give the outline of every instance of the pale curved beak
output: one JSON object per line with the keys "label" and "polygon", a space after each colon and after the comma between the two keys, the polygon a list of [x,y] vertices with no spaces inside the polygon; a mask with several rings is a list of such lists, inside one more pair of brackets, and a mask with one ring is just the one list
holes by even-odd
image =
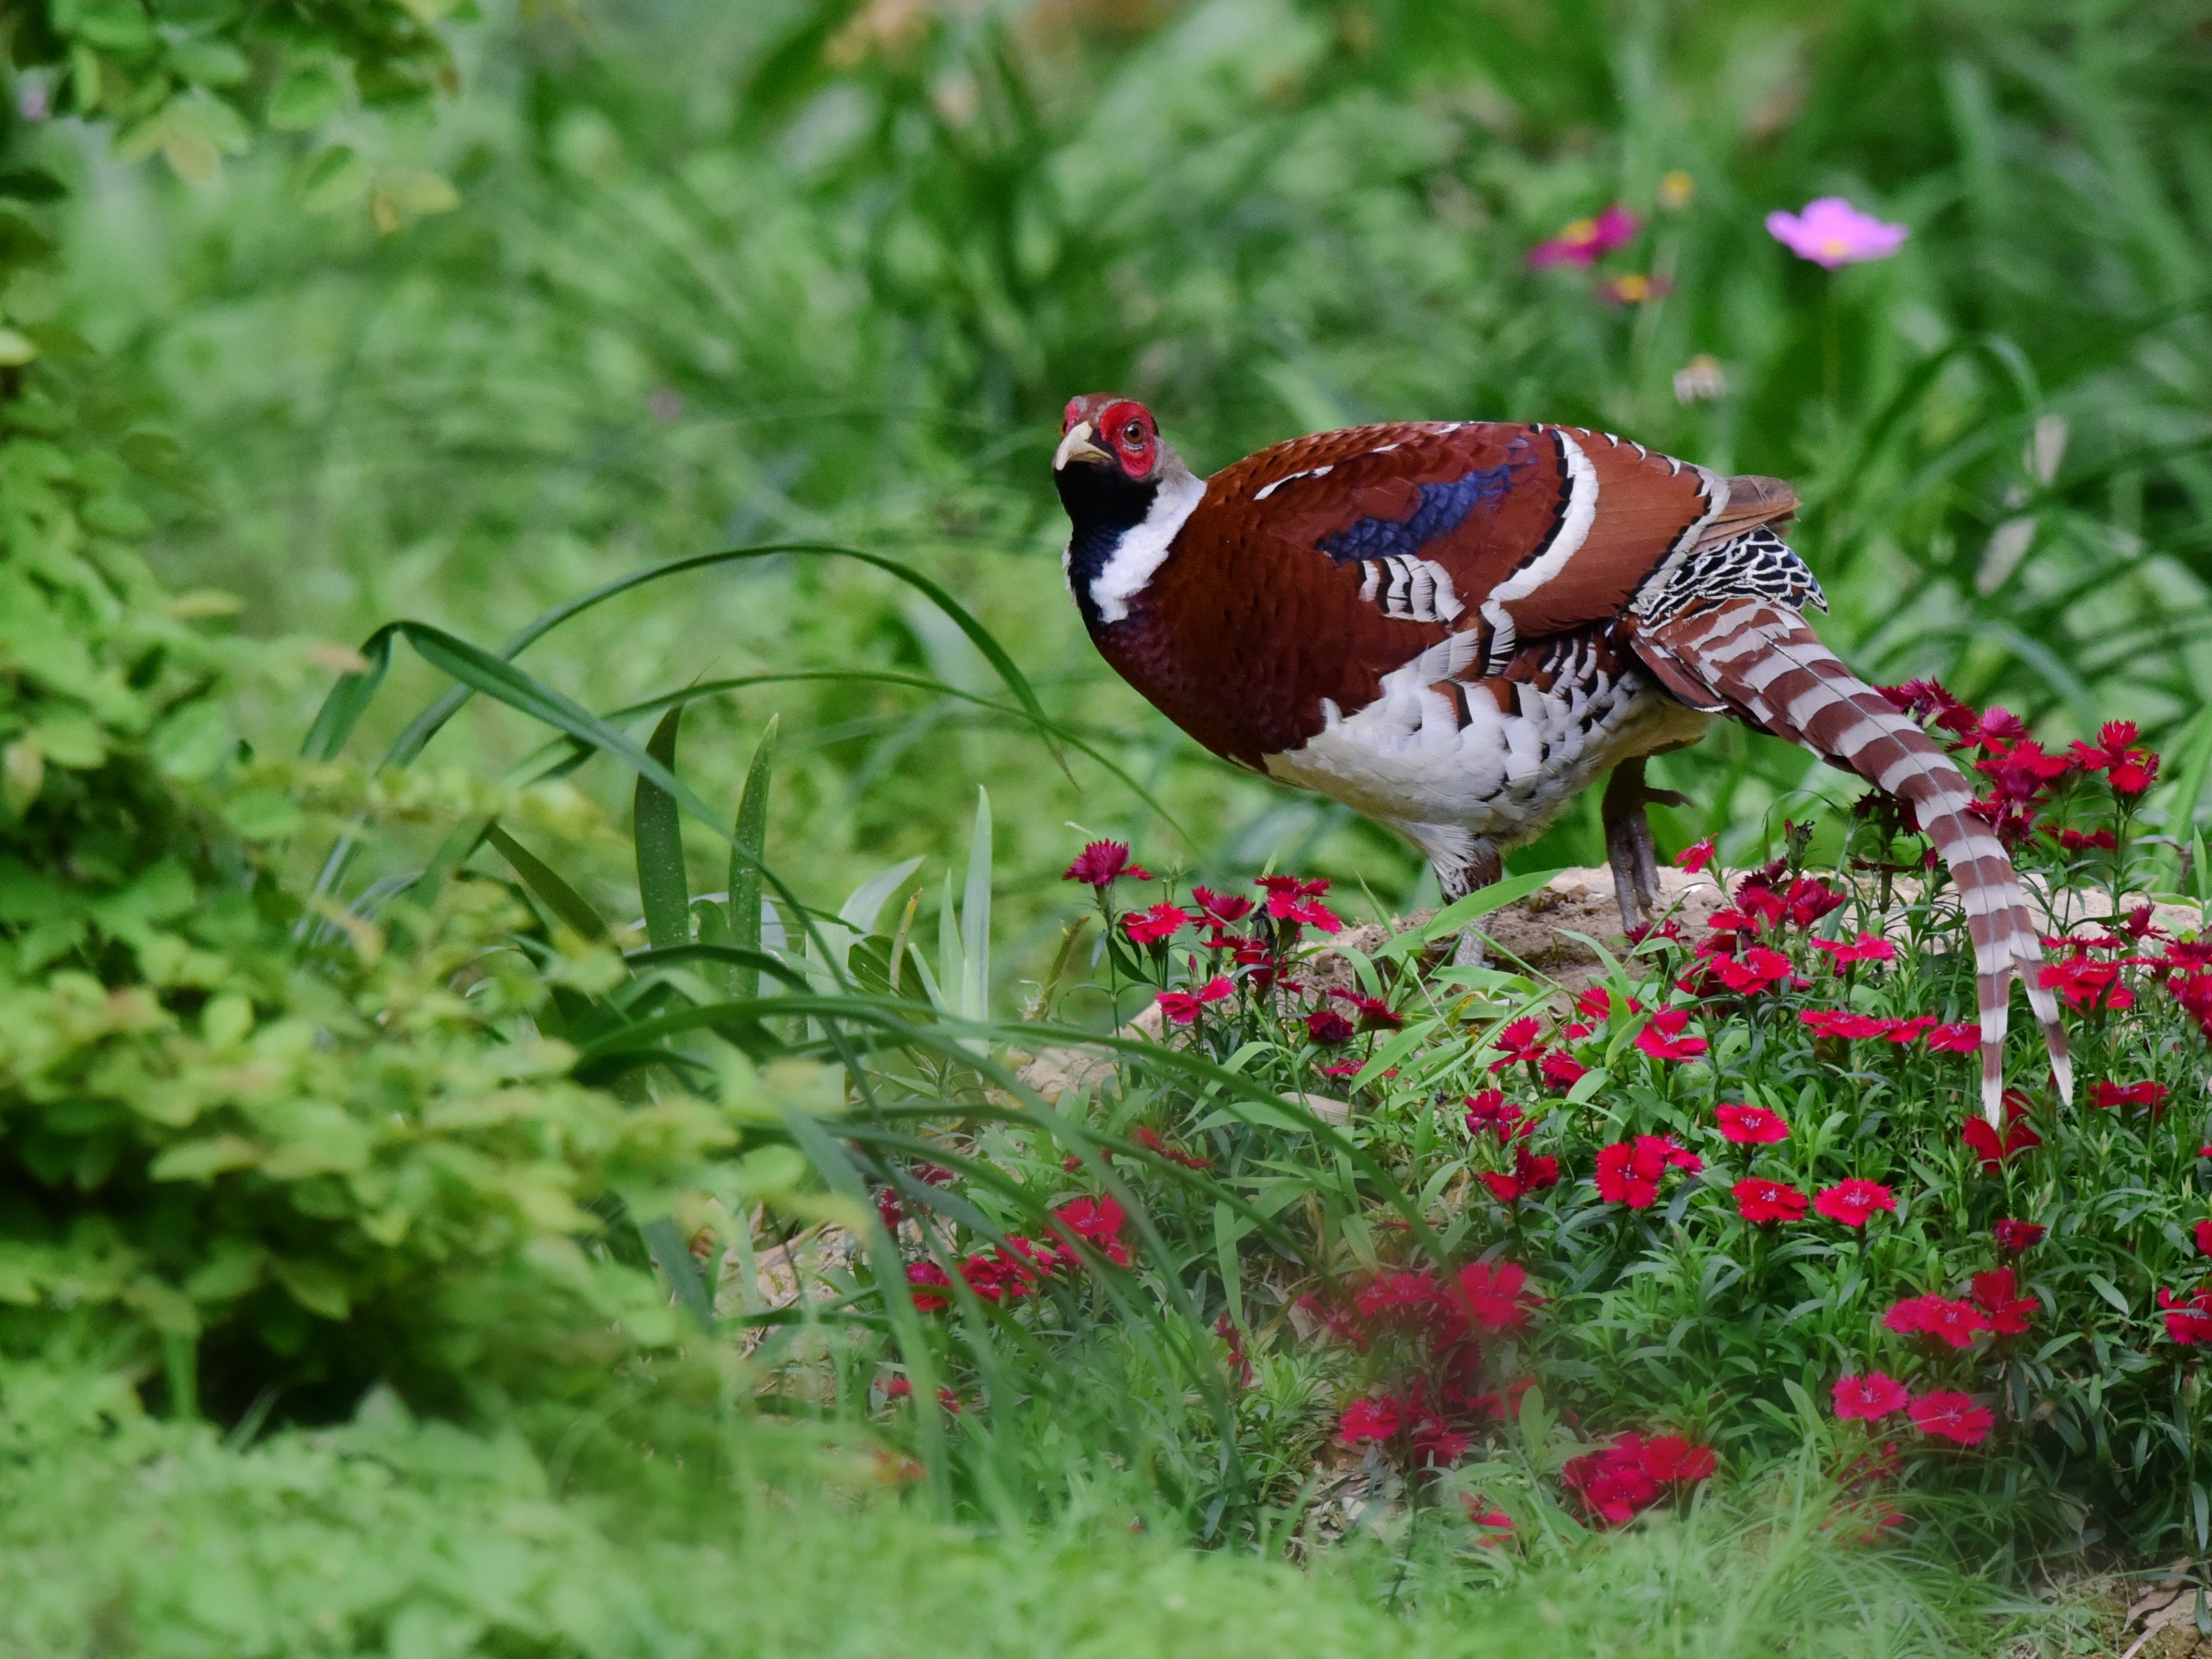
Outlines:
{"label": "pale curved beak", "polygon": [[1065,434],[1054,456],[1053,470],[1056,472],[1063,469],[1070,461],[1078,459],[1104,462],[1111,459],[1105,452],[1090,441],[1093,434],[1093,429],[1089,421],[1079,421]]}

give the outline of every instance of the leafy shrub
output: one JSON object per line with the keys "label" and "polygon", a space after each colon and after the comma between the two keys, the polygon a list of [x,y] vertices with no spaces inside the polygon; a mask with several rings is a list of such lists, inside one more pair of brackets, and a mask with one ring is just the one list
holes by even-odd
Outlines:
{"label": "leafy shrub", "polygon": [[[507,1395],[566,1396],[676,1339],[677,1325],[635,1248],[608,1249],[604,1217],[632,1203],[654,1216],[736,1137],[725,1117],[693,1099],[629,1103],[568,1079],[573,1050],[539,1036],[562,987],[620,971],[601,955],[544,945],[526,968],[503,947],[523,910],[499,887],[430,882],[369,921],[322,900],[286,863],[289,838],[335,819],[366,834],[430,810],[434,789],[258,760],[235,732],[234,705],[298,676],[301,649],[224,640],[207,625],[235,603],[162,591],[138,551],[149,525],[126,491],[131,465],[179,481],[173,451],[86,382],[67,330],[0,327],[0,1156],[12,1173],[0,1201],[0,1350],[97,1355],[189,1415],[204,1402],[228,1419],[282,1396],[285,1413],[342,1415],[373,1382],[390,1378],[425,1405],[482,1409]],[[141,123],[121,136],[125,152],[166,144],[182,172],[246,131],[231,88],[349,65],[362,93],[422,82],[445,58],[418,9],[367,0],[301,15],[218,5],[169,27],[131,0],[12,15],[5,40],[13,65],[58,64],[61,78],[11,85],[0,125],[14,161],[30,93]],[[52,252],[27,218],[0,214],[0,286]],[[0,192],[38,203],[60,192],[52,176],[17,167],[0,174]]]}

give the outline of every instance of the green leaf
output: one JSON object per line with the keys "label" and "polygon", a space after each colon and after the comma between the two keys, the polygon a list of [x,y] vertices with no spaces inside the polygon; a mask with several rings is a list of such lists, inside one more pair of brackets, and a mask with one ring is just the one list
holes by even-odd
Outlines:
{"label": "green leaf", "polygon": [[839,920],[854,932],[863,935],[872,934],[883,905],[922,864],[923,859],[918,855],[870,877],[848,898],[839,913]]}
{"label": "green leaf", "polygon": [[2107,1277],[2094,1272],[2089,1272],[2086,1276],[2089,1283],[2100,1297],[2124,1316],[2130,1315],[2131,1309],[2128,1299]]}
{"label": "green leaf", "polygon": [[342,210],[360,198],[368,190],[370,176],[367,162],[350,147],[338,144],[321,152],[310,160],[300,179],[299,191],[303,205],[314,213]]}
{"label": "green leaf", "polygon": [[234,86],[247,79],[251,68],[244,54],[226,41],[201,37],[172,46],[167,54],[170,67],[182,80],[205,86]]}
{"label": "green leaf", "polygon": [[404,213],[419,216],[434,215],[450,211],[460,205],[458,190],[442,175],[428,168],[404,167],[379,171],[373,182],[375,191]]}
{"label": "green leaf", "polygon": [[152,1164],[148,1173],[155,1181],[186,1181],[206,1182],[222,1171],[254,1165],[263,1157],[263,1149],[255,1143],[240,1136],[227,1134],[179,1142],[166,1149]]}
{"label": "green leaf", "polygon": [[270,126],[279,131],[305,131],[317,126],[339,110],[344,101],[344,89],[337,76],[325,67],[304,66],[293,69],[279,82],[270,95],[265,117]]}
{"label": "green leaf", "polygon": [[343,1282],[337,1272],[328,1265],[319,1261],[276,1260],[270,1264],[275,1277],[296,1303],[311,1312],[332,1320],[344,1320],[349,1310],[349,1297]]}
{"label": "green leaf", "polygon": [[[641,774],[634,791],[634,842],[635,866],[648,937],[654,946],[665,949],[690,942],[690,899],[678,805],[670,794]],[[657,726],[647,744],[647,753],[672,773],[683,708],[672,708]]]}
{"label": "green leaf", "polygon": [[0,197],[37,203],[46,203],[58,199],[67,193],[65,186],[53,174],[35,167],[0,169]]}
{"label": "green leaf", "polygon": [[1416,951],[1438,938],[1457,933],[1477,918],[1524,897],[1547,884],[1559,872],[1552,870],[1505,878],[1466,896],[1441,910],[1421,927],[1397,935],[1373,953],[1377,959],[1393,959]]}
{"label": "green leaf", "polygon": [[584,939],[596,942],[607,937],[608,925],[591,904],[554,871],[519,843],[495,821],[484,837],[502,855],[532,891],[551,911]]}

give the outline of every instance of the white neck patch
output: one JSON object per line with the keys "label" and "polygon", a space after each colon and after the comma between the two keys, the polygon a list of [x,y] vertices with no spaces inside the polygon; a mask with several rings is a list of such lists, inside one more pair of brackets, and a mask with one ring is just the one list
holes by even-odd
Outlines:
{"label": "white neck patch", "polygon": [[1090,585],[1090,595],[1103,623],[1114,623],[1128,617],[1128,600],[1143,591],[1168,556],[1173,540],[1206,493],[1206,482],[1179,465],[1164,471],[1160,488],[1146,518],[1124,533],[1103,567]]}

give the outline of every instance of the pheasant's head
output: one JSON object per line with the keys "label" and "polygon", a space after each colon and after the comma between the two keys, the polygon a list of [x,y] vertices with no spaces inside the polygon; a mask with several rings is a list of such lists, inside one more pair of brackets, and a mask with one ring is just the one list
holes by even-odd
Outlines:
{"label": "pheasant's head", "polygon": [[1064,410],[1061,441],[1054,459],[1054,474],[1063,477],[1072,466],[1115,467],[1131,483],[1143,484],[1157,480],[1164,454],[1153,416],[1140,403],[1110,393],[1093,393],[1072,398]]}
{"label": "pheasant's head", "polygon": [[1054,483],[1073,527],[1065,565],[1071,588],[1093,633],[1123,620],[1171,549],[1174,538],[1204,494],[1205,486],[1160,438],[1152,415],[1140,404],[1116,394],[1097,392],[1073,398],[1064,411],[1061,439],[1053,459]]}

